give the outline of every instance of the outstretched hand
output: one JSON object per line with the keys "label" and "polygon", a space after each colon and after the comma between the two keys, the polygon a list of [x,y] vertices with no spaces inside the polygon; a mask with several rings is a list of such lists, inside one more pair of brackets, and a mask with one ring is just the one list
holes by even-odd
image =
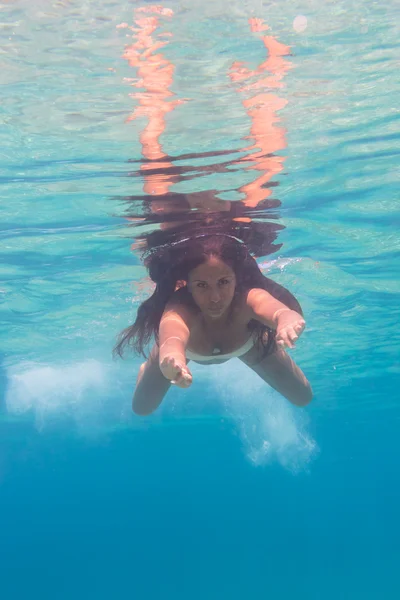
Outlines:
{"label": "outstretched hand", "polygon": [[169,380],[178,387],[185,388],[189,387],[192,383],[192,375],[190,371],[187,366],[183,364],[172,355],[169,355],[164,358],[160,364],[160,369],[165,378]]}
{"label": "outstretched hand", "polygon": [[295,311],[291,310],[282,311],[279,315],[276,332],[276,342],[278,346],[282,348],[286,347],[290,348],[294,348],[295,343],[302,333],[305,327],[305,322],[301,315]]}

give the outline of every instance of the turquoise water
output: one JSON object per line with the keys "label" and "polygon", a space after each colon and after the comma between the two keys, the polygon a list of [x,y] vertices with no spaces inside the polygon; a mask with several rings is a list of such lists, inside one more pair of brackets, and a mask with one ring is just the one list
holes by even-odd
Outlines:
{"label": "turquoise water", "polygon": [[[398,158],[399,154],[398,15],[395,3],[329,2],[172,2],[159,7],[146,3],[49,1],[1,3],[1,80],[0,181],[1,185],[0,338],[0,589],[2,599],[138,598],[215,599],[297,598],[301,600],[396,600],[399,596],[399,385],[399,251]],[[193,366],[194,385],[188,390],[171,389],[159,411],[144,419],[131,414],[130,401],[140,358],[112,361],[111,352],[116,334],[134,319],[137,307],[151,289],[137,248],[176,219],[190,234],[199,222],[241,227],[251,243],[255,231],[264,232],[265,247],[257,255],[264,273],[288,287],[301,302],[308,326],[293,355],[312,383],[316,398],[304,411],[290,406],[235,360],[220,367]],[[136,51],[141,52],[139,70],[134,65]],[[153,56],[161,70],[152,72]]]}

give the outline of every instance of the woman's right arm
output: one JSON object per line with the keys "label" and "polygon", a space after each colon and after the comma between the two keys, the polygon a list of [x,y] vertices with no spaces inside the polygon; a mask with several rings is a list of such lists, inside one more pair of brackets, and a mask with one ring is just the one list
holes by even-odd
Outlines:
{"label": "woman's right arm", "polygon": [[186,364],[186,348],[190,335],[190,313],[184,305],[178,304],[168,304],[161,319],[159,329],[159,361],[160,369],[164,376],[177,386],[182,387],[189,387],[192,382],[192,376]]}

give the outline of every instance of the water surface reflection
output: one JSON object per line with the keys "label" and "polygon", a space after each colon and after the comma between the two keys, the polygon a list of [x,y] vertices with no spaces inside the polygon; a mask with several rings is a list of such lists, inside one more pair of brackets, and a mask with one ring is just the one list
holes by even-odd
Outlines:
{"label": "water surface reflection", "polygon": [[[276,239],[283,226],[279,222],[281,201],[272,195],[279,182],[273,178],[283,171],[285,157],[281,152],[286,149],[285,131],[280,123],[279,112],[288,102],[277,94],[284,85],[284,78],[291,65],[288,59],[290,48],[268,33],[269,27],[262,19],[249,18],[249,34],[258,36],[267,51],[267,57],[253,70],[242,61],[234,61],[224,76],[230,83],[233,92],[239,95],[244,111],[250,122],[250,133],[243,138],[243,147],[170,156],[160,140],[167,127],[167,115],[189,99],[181,98],[171,91],[176,67],[168,57],[167,46],[173,43],[172,33],[165,30],[166,22],[173,18],[173,10],[157,6],[136,8],[133,28],[124,23],[119,26],[133,31],[132,42],[126,47],[123,57],[134,70],[134,76],[129,81],[133,89],[132,96],[136,104],[127,122],[144,117],[144,126],[140,134],[142,159],[132,159],[130,177],[139,177],[142,182],[142,194],[119,197],[126,205],[124,215],[133,227],[133,249],[145,251],[204,231],[229,233],[243,240],[255,256],[267,256],[282,247]],[[175,186],[184,182],[186,190],[190,181],[218,174],[230,174],[242,172],[245,183],[239,186],[198,190],[178,192]]]}

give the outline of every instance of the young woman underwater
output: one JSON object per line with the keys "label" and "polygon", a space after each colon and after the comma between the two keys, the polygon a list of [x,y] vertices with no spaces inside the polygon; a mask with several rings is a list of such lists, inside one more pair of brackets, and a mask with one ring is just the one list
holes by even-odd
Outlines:
{"label": "young woman underwater", "polygon": [[158,249],[147,256],[145,264],[156,287],[152,295],[140,305],[135,323],[121,332],[114,352],[121,356],[127,346],[144,355],[144,349],[154,336],[155,343],[146,361],[140,367],[133,399],[133,412],[142,415],[150,414],[160,405],[171,384],[185,389],[192,384],[192,375],[187,365],[190,360],[203,364],[220,364],[236,356],[264,380],[296,406],[306,406],[312,399],[311,386],[303,373],[286,352],[285,347],[292,348],[306,326],[300,305],[288,290],[264,276],[243,242],[228,234],[202,234]]}

